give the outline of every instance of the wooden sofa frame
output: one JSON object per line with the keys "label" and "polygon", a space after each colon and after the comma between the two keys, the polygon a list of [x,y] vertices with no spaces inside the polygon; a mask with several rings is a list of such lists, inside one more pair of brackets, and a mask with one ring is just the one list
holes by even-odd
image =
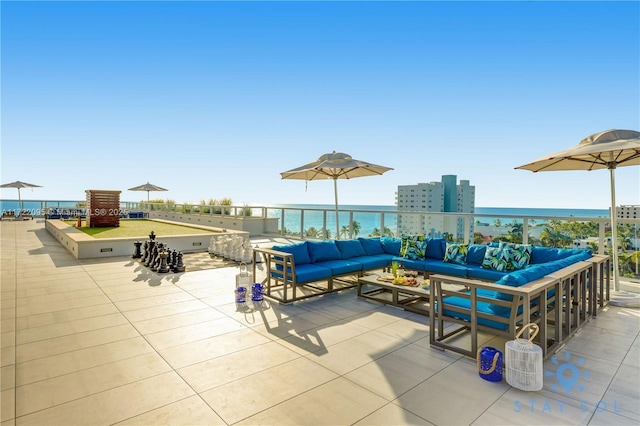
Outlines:
{"label": "wooden sofa frame", "polygon": [[[475,358],[478,350],[478,331],[485,331],[503,336],[511,340],[515,338],[516,333],[524,324],[533,323],[538,324],[540,331],[535,342],[542,348],[544,359],[556,352],[577,332],[609,302],[609,272],[610,262],[608,256],[593,256],[591,259],[573,264],[542,278],[519,287],[510,287],[477,280],[434,274],[430,276],[430,345]],[[510,311],[506,318],[486,312],[479,312],[477,308],[478,302],[485,302],[504,307]],[[513,296],[513,301],[498,300],[477,294],[480,289],[499,292]],[[447,298],[452,296],[469,300],[469,309],[445,303]],[[477,323],[480,318],[506,325],[506,331]],[[468,287],[468,292],[458,292],[447,290],[443,284],[452,284]],[[470,341],[461,337],[464,332],[468,334]]]}

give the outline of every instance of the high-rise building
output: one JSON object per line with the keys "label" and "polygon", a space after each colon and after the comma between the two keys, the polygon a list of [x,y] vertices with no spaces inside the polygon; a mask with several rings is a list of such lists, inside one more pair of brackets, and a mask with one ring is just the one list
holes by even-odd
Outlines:
{"label": "high-rise building", "polygon": [[[441,237],[446,233],[450,234],[456,239],[462,239],[464,234],[464,218],[424,215],[416,214],[427,212],[454,212],[473,213],[475,208],[475,187],[470,185],[469,180],[462,180],[457,185],[457,175],[444,175],[441,182],[419,183],[415,185],[399,185],[396,196],[396,210],[407,213],[398,214],[397,228],[399,233],[410,234],[416,234],[423,233],[431,237]],[[470,223],[470,241],[473,241],[473,223]],[[408,212],[415,212],[415,215]]]}

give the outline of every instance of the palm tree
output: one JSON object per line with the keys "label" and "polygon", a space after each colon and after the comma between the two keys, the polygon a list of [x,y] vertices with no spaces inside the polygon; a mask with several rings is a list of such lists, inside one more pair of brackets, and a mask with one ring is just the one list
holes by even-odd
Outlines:
{"label": "palm tree", "polygon": [[318,238],[320,234],[320,231],[314,227],[311,227],[307,229],[305,233],[306,237],[311,238]]}
{"label": "palm tree", "polygon": [[341,236],[344,238],[348,236],[350,231],[350,230],[349,226],[345,225],[341,228],[340,232],[340,236]]}
{"label": "palm tree", "polygon": [[352,223],[352,228],[354,236],[357,236],[359,233],[361,229],[361,226],[359,222],[354,220]]}

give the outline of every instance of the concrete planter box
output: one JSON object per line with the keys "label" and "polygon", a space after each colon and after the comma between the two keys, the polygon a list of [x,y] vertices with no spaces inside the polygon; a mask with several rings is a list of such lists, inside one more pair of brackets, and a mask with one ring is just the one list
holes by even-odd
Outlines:
{"label": "concrete planter box", "polygon": [[[137,237],[98,239],[92,237],[60,220],[46,220],[45,225],[46,230],[66,249],[77,259],[92,258],[103,258],[121,256],[132,256],[135,250],[134,241],[144,242],[148,237]],[[159,235],[155,241],[166,243],[170,249],[177,250],[185,253],[207,251],[211,237],[223,235],[238,234],[248,237],[250,233],[241,231],[228,231],[224,232],[211,229],[211,234],[183,235],[165,236]],[[202,230],[209,228],[201,225]]]}

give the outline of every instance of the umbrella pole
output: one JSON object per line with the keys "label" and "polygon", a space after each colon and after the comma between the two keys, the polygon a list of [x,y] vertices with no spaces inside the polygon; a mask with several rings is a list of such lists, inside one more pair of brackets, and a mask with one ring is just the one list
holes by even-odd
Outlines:
{"label": "umbrella pole", "polygon": [[23,207],[21,199],[20,190],[20,188],[17,188],[18,192],[19,202],[19,210],[18,215],[20,215],[22,213]]}
{"label": "umbrella pole", "polygon": [[335,204],[336,224],[336,231],[335,240],[339,239],[339,230],[338,209],[338,199],[337,182],[337,178],[334,178],[334,188]]}
{"label": "umbrella pole", "polygon": [[612,236],[611,235],[612,247],[613,267],[614,289],[615,291],[619,291],[619,278],[618,259],[617,236],[617,218],[615,194],[615,166],[610,166],[609,169],[610,173],[611,193],[611,210],[610,214],[611,218]]}

